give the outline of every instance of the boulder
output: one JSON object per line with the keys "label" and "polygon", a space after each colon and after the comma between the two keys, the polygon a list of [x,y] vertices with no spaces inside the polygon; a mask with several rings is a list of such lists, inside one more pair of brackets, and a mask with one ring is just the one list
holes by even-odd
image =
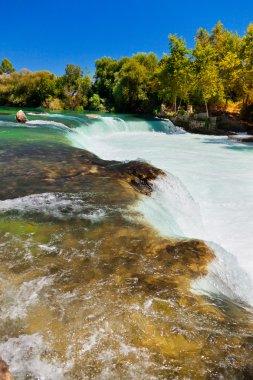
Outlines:
{"label": "boulder", "polygon": [[25,114],[22,110],[19,110],[16,115],[16,120],[20,123],[25,123],[27,122],[27,118]]}
{"label": "boulder", "polygon": [[5,361],[0,358],[0,380],[13,380],[13,378],[10,373],[9,370],[9,366]]}

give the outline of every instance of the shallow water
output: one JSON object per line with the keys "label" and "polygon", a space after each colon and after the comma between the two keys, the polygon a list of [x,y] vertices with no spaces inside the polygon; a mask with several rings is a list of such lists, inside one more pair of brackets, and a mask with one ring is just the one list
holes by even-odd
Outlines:
{"label": "shallow water", "polygon": [[[31,110],[30,123],[22,126],[15,124],[13,111],[5,110],[11,114],[0,116],[0,169],[1,173],[0,204],[0,249],[1,255],[0,278],[0,354],[9,364],[15,379],[194,379],[252,379],[252,352],[253,344],[250,281],[251,274],[250,245],[253,239],[250,235],[252,198],[251,148],[228,142],[226,138],[204,137],[176,133],[181,132],[169,123],[126,116],[99,115],[94,119],[82,113],[60,113],[47,115]],[[151,197],[136,197],[133,191],[107,176],[67,176],[80,165],[71,146],[76,146],[90,150],[102,158],[124,160],[142,158],[169,172],[167,177],[156,180],[156,190]],[[213,253],[202,243],[187,241],[186,237],[202,238],[209,241],[219,259],[213,260]],[[239,269],[236,258],[243,269]]]}

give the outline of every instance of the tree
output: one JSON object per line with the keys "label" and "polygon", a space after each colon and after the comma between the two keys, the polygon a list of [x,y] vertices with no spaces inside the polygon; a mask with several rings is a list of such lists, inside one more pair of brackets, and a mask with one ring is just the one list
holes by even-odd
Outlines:
{"label": "tree", "polygon": [[81,98],[81,105],[85,110],[88,106],[89,99],[92,94],[92,82],[90,77],[89,76],[85,76],[83,77],[78,79],[77,82],[78,87],[77,89],[78,93]]}
{"label": "tree", "polygon": [[155,74],[158,63],[158,59],[154,53],[144,54],[146,53],[140,53],[128,58],[123,58],[121,61],[121,67],[119,71],[116,75],[114,90],[113,92],[116,110],[120,112],[152,112],[157,101],[154,84],[155,78]]}
{"label": "tree", "polygon": [[23,106],[37,107],[42,105],[45,100],[50,96],[54,96],[55,92],[55,82],[56,78],[55,75],[47,71],[36,72],[34,73],[28,71],[24,71],[20,73],[15,73],[11,76],[10,80],[12,85],[12,89],[8,101],[16,105]]}
{"label": "tree", "polygon": [[93,95],[89,100],[90,105],[90,109],[96,111],[105,111],[104,102],[104,100],[100,98],[101,97],[97,94],[93,94]]}
{"label": "tree", "polygon": [[88,100],[91,94],[92,84],[91,80],[89,76],[84,76],[83,70],[78,66],[72,64],[68,64],[65,70],[65,74],[57,79],[57,93],[58,97],[62,99],[67,109],[74,109],[72,110],[86,108],[88,104]]}
{"label": "tree", "polygon": [[3,74],[10,74],[14,72],[16,70],[13,67],[11,62],[6,58],[4,58],[1,63],[0,70],[0,75]]}
{"label": "tree", "polygon": [[101,97],[106,99],[108,104],[109,108],[113,106],[114,102],[113,91],[114,88],[116,75],[120,70],[121,64],[118,60],[107,57],[103,57],[100,59],[96,60],[96,67],[95,76],[94,91]]}
{"label": "tree", "polygon": [[173,103],[174,107],[174,111],[177,112],[177,99],[183,100],[187,100],[189,95],[191,81],[190,80],[190,67],[189,52],[186,46],[185,42],[181,37],[179,38],[175,35],[169,34],[169,45],[170,53],[168,57],[168,55],[164,55],[160,62],[159,81],[160,82],[159,95],[163,101]]}
{"label": "tree", "polygon": [[242,91],[241,86],[242,84],[240,80],[242,76],[242,70],[243,68],[241,56],[242,40],[237,33],[232,33],[224,28],[221,22],[218,22],[213,29],[210,38],[210,42],[215,51],[214,50],[216,64],[218,68],[219,76],[224,90],[224,94],[226,101],[226,105],[229,99],[235,100],[241,95]]}
{"label": "tree", "polygon": [[72,64],[67,64],[66,68],[65,69],[65,74],[63,77],[64,84],[70,89],[74,89],[76,88],[76,84],[79,79],[83,77],[83,71],[80,66],[79,66]]}
{"label": "tree", "polygon": [[207,118],[209,115],[208,104],[211,99],[218,98],[223,98],[223,88],[222,81],[220,80],[218,67],[215,58],[217,53],[211,43],[210,34],[204,29],[200,29],[196,36],[196,45],[193,51],[194,87],[196,93],[200,95],[204,102],[206,109]]}
{"label": "tree", "polygon": [[249,101],[253,101],[253,23],[251,23],[248,27],[245,36],[243,37],[242,48],[242,57],[243,67],[241,79],[242,80],[243,96],[243,105],[246,106],[248,105]]}

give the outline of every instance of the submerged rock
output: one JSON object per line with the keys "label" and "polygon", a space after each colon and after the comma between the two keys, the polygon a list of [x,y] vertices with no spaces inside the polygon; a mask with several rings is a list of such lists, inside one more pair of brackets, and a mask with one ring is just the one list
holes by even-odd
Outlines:
{"label": "submerged rock", "polygon": [[10,373],[9,370],[9,366],[5,361],[0,358],[0,380],[13,380],[13,378]]}
{"label": "submerged rock", "polygon": [[16,120],[20,123],[25,123],[27,122],[27,118],[25,114],[22,110],[19,110],[16,115]]}

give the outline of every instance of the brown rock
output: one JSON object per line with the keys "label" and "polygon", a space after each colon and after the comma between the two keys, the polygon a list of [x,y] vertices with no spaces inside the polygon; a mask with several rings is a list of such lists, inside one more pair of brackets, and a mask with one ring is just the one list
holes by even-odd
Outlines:
{"label": "brown rock", "polygon": [[0,380],[13,380],[13,378],[10,373],[9,370],[9,366],[5,361],[0,358]]}
{"label": "brown rock", "polygon": [[16,120],[20,123],[25,123],[27,122],[27,118],[25,114],[22,110],[19,110],[16,115]]}
{"label": "brown rock", "polygon": [[151,195],[153,188],[153,181],[159,176],[166,175],[163,171],[145,162],[137,161],[130,161],[126,163],[116,162],[109,165],[108,168],[115,176],[119,178],[130,184],[134,189],[143,194],[147,195]]}

